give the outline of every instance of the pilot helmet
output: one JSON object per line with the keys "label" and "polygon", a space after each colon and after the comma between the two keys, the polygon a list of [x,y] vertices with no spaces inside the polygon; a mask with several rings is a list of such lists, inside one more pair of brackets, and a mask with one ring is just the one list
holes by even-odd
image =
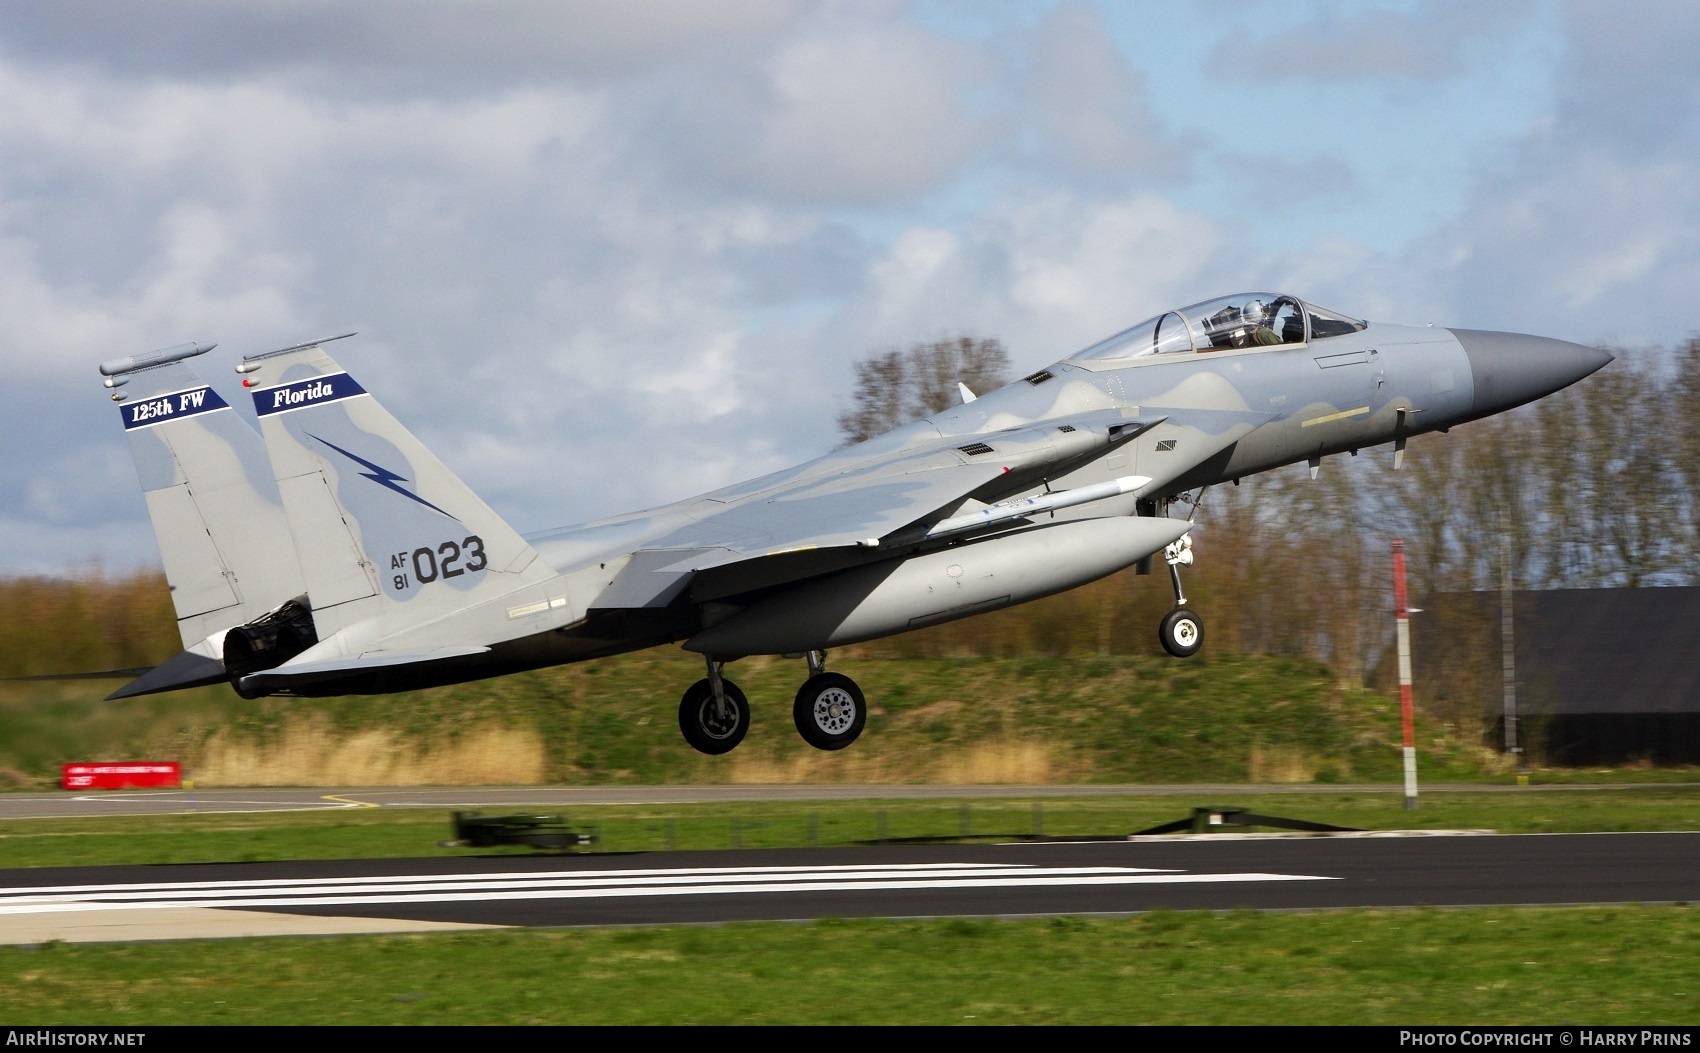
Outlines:
{"label": "pilot helmet", "polygon": [[1241,316],[1244,321],[1251,324],[1261,324],[1265,319],[1267,312],[1267,307],[1262,301],[1253,299],[1241,307]]}

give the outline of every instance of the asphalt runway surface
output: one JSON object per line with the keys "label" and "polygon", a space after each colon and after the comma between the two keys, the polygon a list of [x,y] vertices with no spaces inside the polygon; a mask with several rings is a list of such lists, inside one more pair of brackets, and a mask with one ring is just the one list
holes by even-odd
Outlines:
{"label": "asphalt runway surface", "polygon": [[947,845],[902,845],[774,850],[64,868],[0,871],[0,943],[430,930],[446,928],[633,925],[861,917],[1120,915],[1160,909],[1269,910],[1687,902],[1700,899],[1700,832],[1524,835],[1314,836],[1205,835],[1159,839]]}
{"label": "asphalt runway surface", "polygon": [[[238,789],[67,792],[0,794],[0,819],[317,810],[368,807],[413,808],[570,807],[576,805],[666,804],[759,801],[1000,798],[1005,799],[1076,798],[1119,796],[1255,797],[1271,794],[1402,794],[1402,787],[1383,784],[1223,785],[1061,785],[1039,786],[830,784],[826,785],[621,786],[579,787],[522,786],[518,787]],[[1426,793],[1538,793],[1547,791],[1696,789],[1695,783],[1658,784],[1532,785],[1437,784],[1423,787]]]}

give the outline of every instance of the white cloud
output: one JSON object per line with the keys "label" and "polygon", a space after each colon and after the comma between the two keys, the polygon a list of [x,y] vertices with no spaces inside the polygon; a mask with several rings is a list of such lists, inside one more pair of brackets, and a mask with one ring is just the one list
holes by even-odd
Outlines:
{"label": "white cloud", "polygon": [[1033,108],[1032,125],[1042,139],[1038,147],[1048,164],[1118,185],[1139,177],[1172,176],[1184,170],[1197,144],[1169,134],[1150,106],[1144,75],[1131,67],[1116,50],[1100,13],[1078,2],[1058,7],[1032,34],[1032,64],[1028,74],[1028,104]]}
{"label": "white cloud", "polygon": [[424,95],[504,90],[518,84],[627,75],[704,50],[735,53],[750,41],[764,41],[793,21],[801,5],[791,0],[623,0],[619,3],[586,0],[367,0],[354,5],[334,0],[247,0],[237,5],[208,0],[166,0],[117,4],[96,0],[61,0],[48,5],[8,5],[0,9],[0,38],[11,52],[74,65],[94,64],[127,77],[201,81],[296,75],[331,93],[379,89]]}
{"label": "white cloud", "polygon": [[969,50],[894,21],[850,17],[847,8],[836,17],[827,17],[778,49],[765,64],[749,143],[729,135],[718,160],[745,180],[780,199],[870,202],[917,194],[954,172],[984,140],[981,121],[966,104],[969,87],[987,71]]}
{"label": "white cloud", "polygon": [[[28,542],[28,565],[152,549],[139,496],[117,468],[128,455],[92,368],[101,359],[192,339],[221,342],[205,362],[224,384],[234,355],[360,328],[338,357],[515,525],[529,530],[671,500],[801,460],[829,447],[852,360],[879,347],[967,332],[1003,337],[1019,366],[1041,365],[1164,308],[1242,288],[1274,288],[1375,318],[1524,329],[1556,335],[1667,338],[1697,324],[1688,301],[1700,278],[1700,193],[1690,185],[1697,139],[1693,19],[1673,8],[1669,24],[1613,25],[1607,8],[1574,8],[1573,46],[1547,124],[1474,160],[1483,170],[1464,213],[1445,218],[1408,253],[1373,253],[1328,208],[1378,177],[1372,166],[1343,173],[1300,151],[1276,165],[1179,132],[1153,74],[1128,65],[1092,8],[1068,5],[979,40],[923,27],[902,4],[430,5],[410,21],[384,4],[258,3],[227,7],[152,5],[158,25],[117,4],[104,22],[78,23],[75,4],[5,8],[0,24],[0,361],[15,387],[0,393],[0,531]],[[1424,6],[1374,46],[1408,48],[1382,71],[1312,68],[1321,92],[1447,77],[1457,54]],[[1264,208],[1289,210],[1284,243],[1249,243],[1240,220],[1249,184]],[[1348,13],[1299,23],[1339,44],[1382,23]],[[1198,155],[1244,174],[1237,182],[1188,165]],[[1615,78],[1625,55],[1648,59]]]}
{"label": "white cloud", "polygon": [[1445,222],[1412,253],[1407,265],[1433,271],[1445,298],[1467,325],[1537,332],[1586,341],[1671,344],[1700,325],[1692,294],[1700,280],[1700,191],[1693,179],[1700,139],[1700,76],[1691,57],[1700,43],[1700,17],[1689,4],[1645,11],[1644,17],[1624,18],[1619,6],[1572,5],[1557,106],[1480,178],[1464,213]]}
{"label": "white cloud", "polygon": [[29,481],[23,510],[45,523],[61,526],[73,526],[90,519],[110,518],[116,512],[127,512],[137,480],[127,450],[121,446],[101,445],[80,447],[51,458],[40,466],[42,470]]}
{"label": "white cloud", "polygon": [[1325,9],[1291,28],[1271,35],[1248,26],[1225,35],[1216,45],[1211,68],[1216,73],[1319,79],[1348,79],[1385,82],[1393,78],[1432,81],[1451,77],[1465,71],[1464,51],[1482,39],[1490,39],[1528,12],[1529,4],[1501,0],[1490,4],[1467,0],[1423,0],[1403,10],[1354,5]]}
{"label": "white cloud", "polygon": [[1160,195],[1134,192],[1106,199],[1074,192],[1030,190],[1006,195],[981,212],[960,232],[920,227],[906,231],[871,269],[865,293],[849,306],[840,330],[860,335],[864,343],[888,343],[967,332],[1004,339],[1018,367],[1051,361],[1165,308],[1237,287],[1236,273],[1245,269],[1225,247],[1221,228],[1203,216],[1176,207]]}

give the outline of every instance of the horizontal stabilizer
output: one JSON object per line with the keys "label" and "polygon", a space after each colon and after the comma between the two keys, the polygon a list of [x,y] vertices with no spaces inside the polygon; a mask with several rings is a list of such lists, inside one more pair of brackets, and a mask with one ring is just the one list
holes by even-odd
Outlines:
{"label": "horizontal stabilizer", "polygon": [[149,671],[150,667],[137,667],[121,669],[81,671],[74,672],[0,677],[0,682],[35,682],[101,679],[125,679],[132,678]]}
{"label": "horizontal stabilizer", "polygon": [[224,665],[217,660],[188,651],[183,651],[160,665],[144,673],[123,687],[107,696],[107,701],[150,694],[228,682],[228,675]]}
{"label": "horizontal stabilizer", "polygon": [[256,694],[286,690],[294,686],[333,680],[392,667],[425,663],[486,653],[491,649],[481,645],[401,651],[373,651],[357,656],[285,664],[275,668],[242,677],[241,686],[244,691]]}

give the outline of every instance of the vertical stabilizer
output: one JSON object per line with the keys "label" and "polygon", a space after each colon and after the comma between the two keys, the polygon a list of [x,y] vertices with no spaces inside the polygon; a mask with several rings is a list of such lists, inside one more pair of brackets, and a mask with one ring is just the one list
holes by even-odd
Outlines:
{"label": "vertical stabilizer", "polygon": [[211,345],[184,345],[190,350],[174,349],[110,363],[101,368],[125,399],[119,406],[168,580],[185,650],[218,659],[223,631],[259,617],[305,590],[281,500],[261,438],[216,391],[202,382],[182,359],[209,350]]}
{"label": "vertical stabilizer", "polygon": [[320,640],[363,622],[362,641],[397,632],[555,576],[535,551],[315,343],[251,358],[243,366],[296,547]]}

